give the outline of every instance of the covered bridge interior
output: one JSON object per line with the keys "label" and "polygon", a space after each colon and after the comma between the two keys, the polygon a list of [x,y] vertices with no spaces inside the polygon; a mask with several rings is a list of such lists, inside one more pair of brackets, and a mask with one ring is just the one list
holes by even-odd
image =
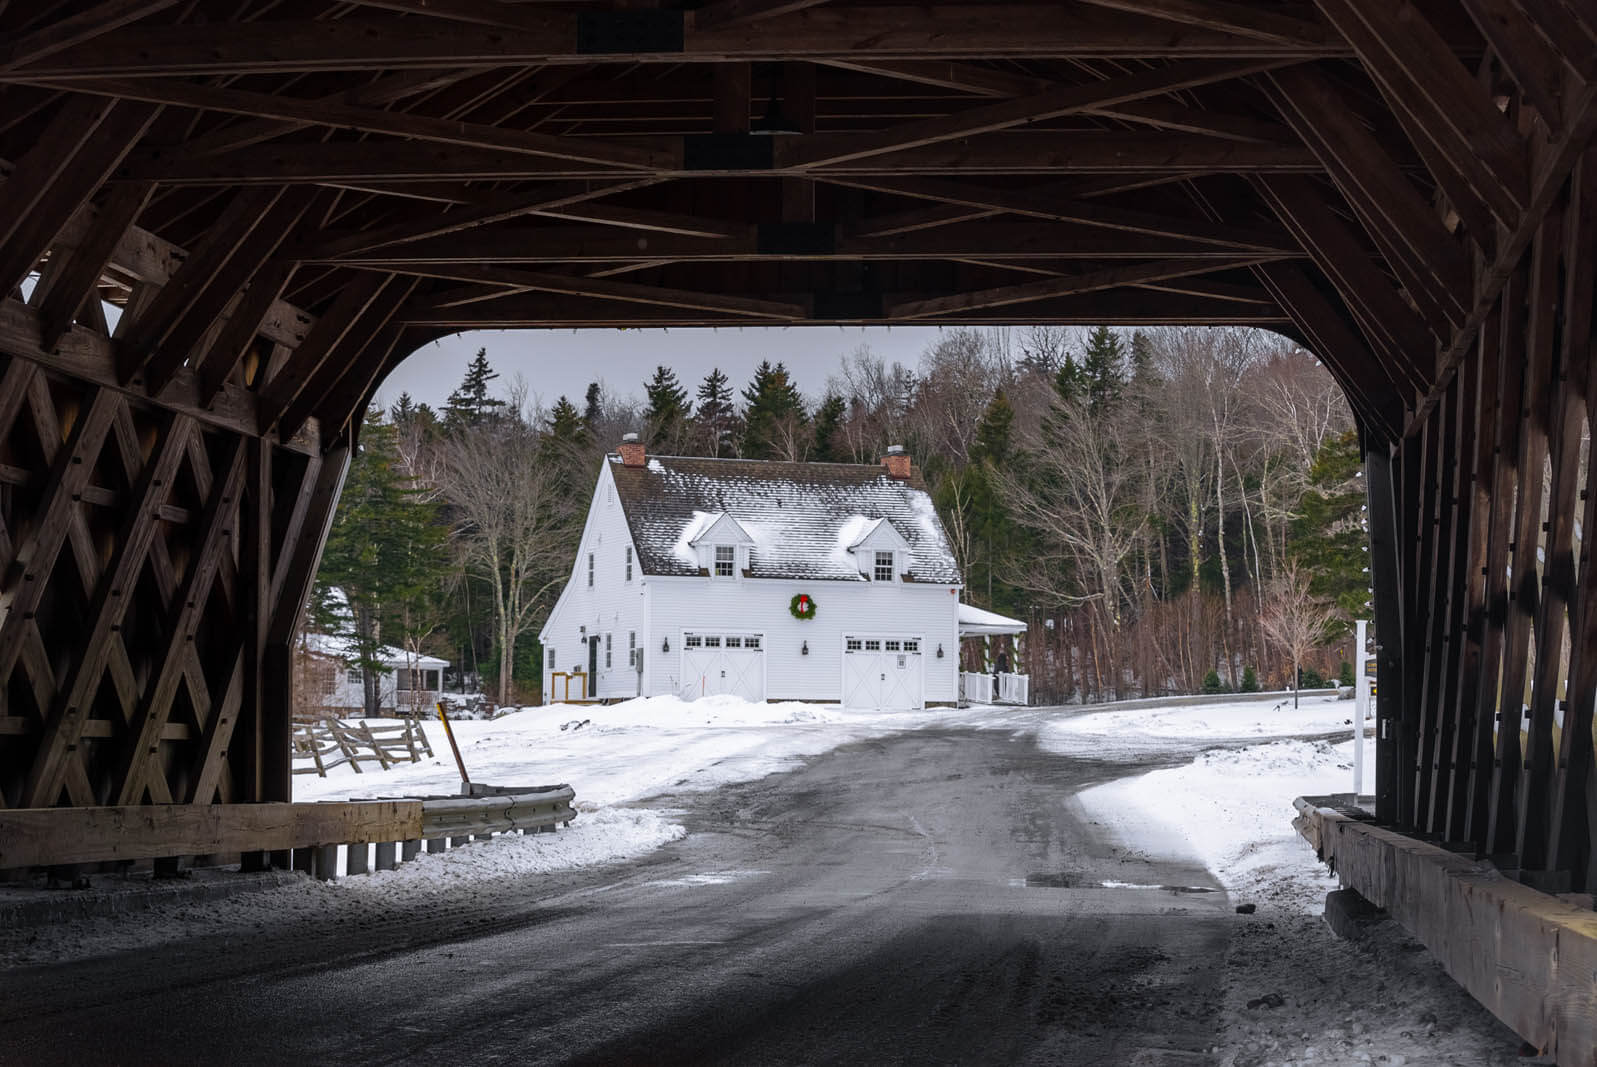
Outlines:
{"label": "covered bridge interior", "polygon": [[1583,0],[1114,0],[896,5],[855,0],[614,0],[0,0],[0,808],[242,804],[289,800],[290,646],[365,406],[387,371],[428,340],[471,327],[991,323],[1248,324],[1280,331],[1319,355],[1347,392],[1366,447],[1379,646],[1378,815],[1385,824],[1494,857],[1545,889],[1593,888],[1592,723],[1597,684],[1597,599],[1589,554],[1597,497],[1586,485],[1597,230],[1597,10]]}

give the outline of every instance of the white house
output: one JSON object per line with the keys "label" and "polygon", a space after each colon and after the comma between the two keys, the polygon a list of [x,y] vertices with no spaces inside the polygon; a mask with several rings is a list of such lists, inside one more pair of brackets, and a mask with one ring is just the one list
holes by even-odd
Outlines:
{"label": "white house", "polygon": [[901,447],[892,449],[879,466],[649,456],[631,434],[601,467],[572,574],[542,631],[545,699],[585,696],[594,700],[674,693],[688,698],[728,692],[752,699],[840,702],[850,707],[909,708],[957,702],[960,573],[935,508]]}
{"label": "white house", "polygon": [[[363,714],[365,704],[362,671],[353,665],[359,658],[352,642],[343,637],[308,632],[304,637],[305,651],[329,664],[327,670],[319,672],[315,688],[321,692],[302,694],[302,699],[325,714],[344,715]],[[379,709],[384,712],[419,709],[429,710],[441,699],[443,671],[450,662],[433,656],[409,654],[383,645],[374,657],[383,664],[378,677]]]}

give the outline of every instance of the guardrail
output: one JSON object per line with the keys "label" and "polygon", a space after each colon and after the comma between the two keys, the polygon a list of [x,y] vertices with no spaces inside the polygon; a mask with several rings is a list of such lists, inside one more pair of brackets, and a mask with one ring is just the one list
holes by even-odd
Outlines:
{"label": "guardrail", "polygon": [[563,785],[509,789],[475,786],[473,796],[398,798],[338,802],[219,805],[164,805],[0,810],[0,871],[153,860],[174,870],[180,857],[243,857],[246,866],[271,852],[275,866],[291,866],[323,879],[394,868],[425,850],[431,854],[503,833],[551,832],[575,819],[573,788]]}

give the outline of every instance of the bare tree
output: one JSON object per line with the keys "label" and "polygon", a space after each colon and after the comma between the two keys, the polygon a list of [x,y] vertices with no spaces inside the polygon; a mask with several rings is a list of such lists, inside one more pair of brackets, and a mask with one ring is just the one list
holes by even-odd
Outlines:
{"label": "bare tree", "polygon": [[1310,575],[1299,568],[1296,560],[1288,559],[1272,584],[1261,611],[1261,625],[1266,638],[1290,658],[1292,671],[1291,680],[1294,693],[1294,708],[1298,706],[1299,670],[1307,654],[1325,642],[1328,628],[1335,616],[1332,606],[1310,593]]}
{"label": "bare tree", "polygon": [[517,640],[532,629],[546,595],[563,584],[573,539],[569,529],[570,494],[563,493],[558,464],[543,461],[536,426],[542,421],[538,412],[526,410],[525,391],[518,387],[511,400],[511,414],[455,435],[441,444],[443,475],[441,490],[457,516],[454,537],[464,567],[483,578],[492,594],[496,636],[500,651],[497,703],[510,703],[512,673]]}

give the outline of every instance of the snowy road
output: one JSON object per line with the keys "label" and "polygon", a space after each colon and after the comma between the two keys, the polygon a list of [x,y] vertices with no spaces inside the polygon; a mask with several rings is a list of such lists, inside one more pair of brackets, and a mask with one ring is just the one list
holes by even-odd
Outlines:
{"label": "snowy road", "polygon": [[276,1062],[757,1063],[1207,1063],[1227,945],[1240,919],[1203,865],[1128,852],[1087,818],[1073,791],[1129,769],[1044,753],[1030,737],[992,731],[922,730],[841,747],[796,771],[675,799],[690,835],[630,865],[473,886],[471,894],[419,913],[370,916],[363,921],[309,920],[158,945],[141,954],[0,973],[0,1027],[7,1062]]}

